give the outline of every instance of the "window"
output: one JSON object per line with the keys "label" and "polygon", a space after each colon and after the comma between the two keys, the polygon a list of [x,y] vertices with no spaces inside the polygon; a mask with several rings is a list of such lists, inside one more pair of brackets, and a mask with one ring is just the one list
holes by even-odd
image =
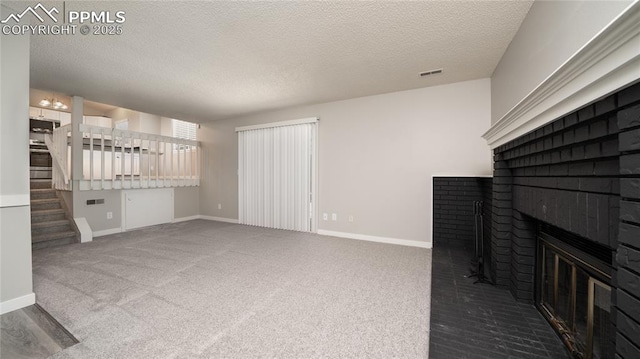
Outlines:
{"label": "window", "polygon": [[172,121],[173,133],[173,137],[175,137],[190,140],[196,140],[196,124],[194,123],[173,119]]}
{"label": "window", "polygon": [[[196,124],[190,122],[174,119],[172,119],[173,137],[190,140],[196,140]],[[182,145],[174,144],[174,150],[189,149],[189,145]]]}

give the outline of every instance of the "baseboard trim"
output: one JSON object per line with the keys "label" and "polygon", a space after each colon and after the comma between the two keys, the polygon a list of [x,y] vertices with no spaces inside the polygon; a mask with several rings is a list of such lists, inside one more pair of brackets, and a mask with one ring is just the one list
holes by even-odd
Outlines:
{"label": "baseboard trim", "polygon": [[31,293],[24,296],[19,297],[2,302],[0,302],[0,314],[4,314],[35,304],[35,293]]}
{"label": "baseboard trim", "polygon": [[391,244],[431,249],[432,247],[432,242],[426,242],[411,240],[391,238],[359,234],[342,232],[323,230],[319,230],[316,232],[320,235],[329,236],[352,239],[375,242]]}
{"label": "baseboard trim", "polygon": [[199,219],[202,217],[199,215],[194,215],[192,216],[182,217],[178,218],[174,218],[171,223],[177,223]]}
{"label": "baseboard trim", "polygon": [[226,218],[222,217],[218,217],[201,215],[198,217],[201,219],[214,221],[230,223],[237,224],[239,223],[239,220],[237,219]]}
{"label": "baseboard trim", "polygon": [[121,228],[117,227],[119,228],[114,228],[98,231],[93,232],[93,236],[94,238],[97,237],[105,236],[113,234],[115,234],[123,232]]}

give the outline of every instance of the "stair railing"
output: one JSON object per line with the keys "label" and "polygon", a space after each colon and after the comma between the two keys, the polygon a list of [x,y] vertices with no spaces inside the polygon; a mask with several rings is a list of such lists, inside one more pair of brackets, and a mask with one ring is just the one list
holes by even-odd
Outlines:
{"label": "stair railing", "polygon": [[83,177],[78,181],[79,190],[95,190],[149,188],[183,187],[200,186],[200,167],[201,155],[199,142],[172,137],[89,125],[81,123],[79,127],[82,137],[83,151]]}
{"label": "stair railing", "polygon": [[47,134],[45,136],[45,143],[52,158],[53,167],[52,172],[53,185],[55,189],[68,191],[72,190],[72,184],[70,176],[70,149],[69,144],[71,129],[71,124],[62,126],[53,130],[53,135]]}

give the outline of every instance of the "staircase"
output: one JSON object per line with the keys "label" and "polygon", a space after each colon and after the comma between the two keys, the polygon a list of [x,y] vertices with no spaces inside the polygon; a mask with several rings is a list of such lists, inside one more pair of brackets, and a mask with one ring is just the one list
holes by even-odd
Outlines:
{"label": "staircase", "polygon": [[55,190],[51,188],[51,179],[44,179],[42,180],[32,179],[30,183],[31,187],[31,221],[32,249],[38,249],[78,242],[78,237],[74,226],[68,217],[62,205],[62,201],[57,195]]}

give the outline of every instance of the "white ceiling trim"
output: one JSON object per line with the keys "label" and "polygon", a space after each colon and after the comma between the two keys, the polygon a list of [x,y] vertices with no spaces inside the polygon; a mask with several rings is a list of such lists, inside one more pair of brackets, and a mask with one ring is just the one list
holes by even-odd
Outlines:
{"label": "white ceiling trim", "polygon": [[501,118],[482,136],[492,149],[532,131],[566,114],[607,95],[616,90],[639,79],[640,71],[640,1],[636,0],[606,27],[596,35]]}

